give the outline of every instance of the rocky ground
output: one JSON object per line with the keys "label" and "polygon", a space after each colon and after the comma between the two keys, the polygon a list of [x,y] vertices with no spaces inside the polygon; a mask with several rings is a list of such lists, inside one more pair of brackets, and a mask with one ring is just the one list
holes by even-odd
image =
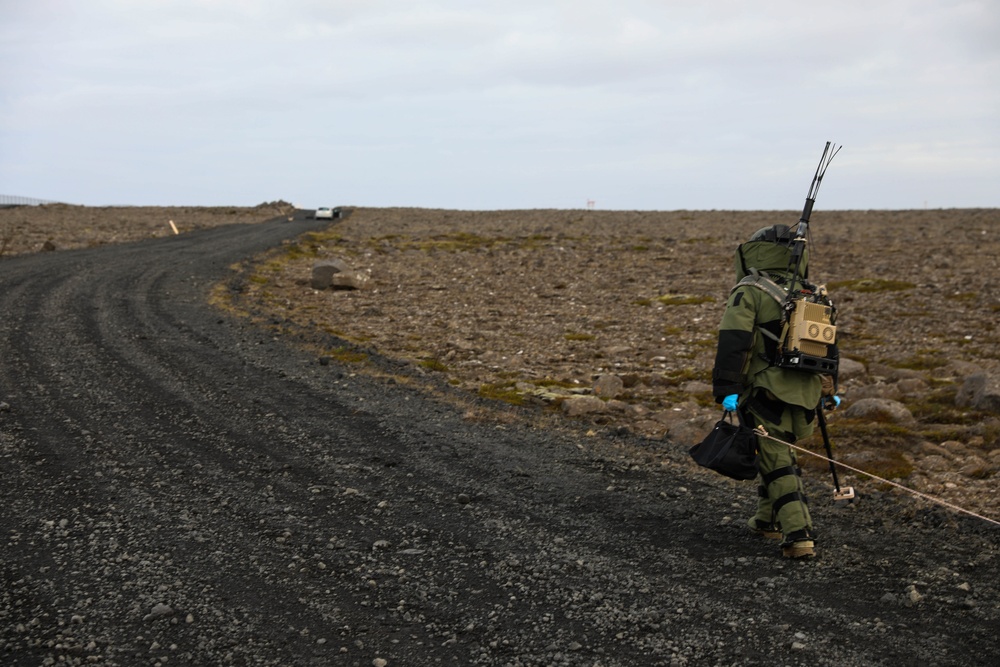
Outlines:
{"label": "rocky ground", "polygon": [[[822,464],[805,475],[820,534],[820,559],[807,563],[785,563],[774,544],[745,530],[755,488],[697,469],[686,455],[687,442],[718,414],[704,392],[717,322],[729,284],[732,247],[756,228],[794,213],[461,212],[362,208],[329,225],[283,210],[229,225],[223,210],[189,211],[192,228],[161,234],[163,212],[150,211],[154,226],[128,225],[133,209],[107,209],[120,221],[117,244],[84,237],[73,224],[92,212],[52,216],[43,208],[0,211],[8,252],[0,260],[0,503],[0,664],[473,665],[989,665],[1000,648],[997,526],[852,476],[861,496],[853,505],[834,505]],[[813,277],[829,277],[849,364],[845,407],[830,417],[841,458],[984,512],[993,512],[997,435],[994,395],[997,296],[989,291],[998,256],[996,211],[815,213]],[[314,289],[314,263],[341,259],[359,290]]]}
{"label": "rocky ground", "polygon": [[[797,212],[653,212],[531,211],[473,212],[408,209],[359,209],[324,232],[313,234],[262,259],[239,302],[245,309],[308,329],[322,329],[354,343],[354,348],[408,360],[471,393],[562,412],[602,430],[619,428],[689,446],[708,431],[720,412],[708,393],[718,321],[734,277],[732,251],[756,229],[777,222],[795,224]],[[815,212],[813,222],[811,279],[826,281],[839,312],[844,409],[829,417],[839,459],[856,467],[999,519],[1000,512],[995,475],[1000,468],[1000,332],[997,328],[1000,294],[993,286],[1000,269],[1000,211],[994,210]],[[339,259],[363,278],[357,290],[316,290],[310,281],[314,265]],[[989,388],[973,399],[977,378],[967,385],[968,377],[986,370]],[[846,471],[846,484],[867,484],[868,480]],[[823,474],[827,464],[818,458],[806,464]],[[806,446],[821,451],[823,442],[816,436]]]}
{"label": "rocky ground", "polygon": [[[517,211],[475,212],[421,209],[345,209],[348,216],[241,267],[254,277],[231,307],[257,318],[335,334],[355,352],[370,351],[408,361],[474,394],[555,410],[600,428],[625,428],[647,437],[667,437],[679,445],[693,445],[712,425],[719,413],[708,392],[718,319],[733,278],[733,248],[760,226],[797,221],[796,211]],[[1000,464],[1000,419],[997,414],[1000,368],[1000,293],[993,287],[1000,268],[1000,209],[814,212],[812,278],[827,283],[838,310],[839,341],[846,360],[840,380],[845,409],[829,417],[838,458],[848,464],[989,516],[1000,517],[1000,495],[993,491]],[[95,246],[173,235],[172,222],[181,233],[223,225],[258,222],[295,211],[280,200],[251,207],[84,207],[61,205],[0,209],[0,239],[8,255]],[[342,259],[346,271],[359,273],[361,290],[315,289],[311,279],[315,264]],[[969,376],[986,371],[988,382],[977,403]],[[845,485],[862,482],[854,472],[843,471]],[[806,458],[805,465],[821,472],[827,463]],[[820,453],[819,436],[803,444]]]}

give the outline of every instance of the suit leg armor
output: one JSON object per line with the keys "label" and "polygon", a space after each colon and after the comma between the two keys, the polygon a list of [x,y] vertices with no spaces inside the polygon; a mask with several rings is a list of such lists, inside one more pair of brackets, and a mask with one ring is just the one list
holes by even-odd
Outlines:
{"label": "suit leg armor", "polygon": [[[812,522],[794,450],[772,439],[759,436],[758,444],[759,448],[758,462],[760,473],[759,480],[757,513],[754,518],[761,524],[771,524],[780,528],[785,541],[801,539],[805,536],[813,536]],[[814,413],[794,406],[785,406],[778,420],[768,419],[757,413],[752,402],[749,409],[750,419],[755,426],[759,425],[776,438],[791,442],[812,434]]]}

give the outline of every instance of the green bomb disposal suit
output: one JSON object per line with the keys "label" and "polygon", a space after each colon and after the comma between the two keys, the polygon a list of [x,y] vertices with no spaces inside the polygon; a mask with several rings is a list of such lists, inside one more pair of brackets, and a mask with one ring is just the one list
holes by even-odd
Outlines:
{"label": "green bomb disposal suit", "polygon": [[[713,394],[718,402],[731,393],[739,396],[739,409],[748,425],[761,426],[776,438],[792,443],[812,434],[815,414],[822,392],[821,376],[812,372],[782,368],[772,365],[778,342],[760,331],[767,330],[776,338],[782,334],[782,309],[774,297],[754,285],[739,285],[731,292],[720,326],[717,354],[713,374]],[[759,500],[756,514],[750,520],[750,528],[775,535],[780,530],[784,549],[815,538],[794,450],[767,437],[759,437]],[[784,289],[788,289],[790,248],[784,240],[788,238],[787,226],[761,229],[737,249],[735,258],[737,281],[760,271]],[[800,274],[805,277],[808,260],[808,252],[802,258]]]}

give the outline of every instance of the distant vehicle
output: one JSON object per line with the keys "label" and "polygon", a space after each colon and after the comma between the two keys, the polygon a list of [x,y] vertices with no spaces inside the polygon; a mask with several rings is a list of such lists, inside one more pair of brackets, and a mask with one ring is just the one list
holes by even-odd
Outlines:
{"label": "distant vehicle", "polygon": [[328,207],[320,207],[315,210],[314,219],[334,219],[334,212],[332,208]]}

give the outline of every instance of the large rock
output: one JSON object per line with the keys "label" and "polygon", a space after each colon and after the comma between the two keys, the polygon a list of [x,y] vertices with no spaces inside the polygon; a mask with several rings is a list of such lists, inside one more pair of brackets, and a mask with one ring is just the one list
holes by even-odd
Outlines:
{"label": "large rock", "polygon": [[711,395],[713,391],[713,385],[696,380],[687,382],[682,385],[681,390],[687,394],[706,394]]}
{"label": "large rock", "polygon": [[896,385],[902,395],[908,397],[924,395],[928,390],[929,384],[922,379],[914,378],[908,378],[898,381]]}
{"label": "large rock", "polygon": [[951,360],[944,366],[939,367],[932,370],[932,376],[936,378],[945,379],[958,377],[963,378],[981,372],[983,368],[978,364],[961,360]]}
{"label": "large rock", "polygon": [[881,398],[865,398],[851,404],[845,412],[846,417],[879,421],[888,421],[896,423],[911,423],[916,420],[906,406],[897,401]]}
{"label": "large rock", "polygon": [[926,371],[904,368],[897,368],[883,364],[873,363],[868,369],[871,376],[877,379],[886,380],[892,382],[910,378],[922,379],[928,376]]}
{"label": "large rock", "polygon": [[332,276],[330,287],[335,290],[354,290],[361,289],[368,283],[370,276],[366,272],[360,271],[343,271]]}
{"label": "large rock", "polygon": [[877,382],[873,384],[865,385],[850,390],[849,395],[850,400],[855,401],[859,401],[863,399],[874,398],[894,400],[898,399],[903,395],[897,383],[888,384],[884,382]]}
{"label": "large rock", "polygon": [[979,372],[967,377],[956,396],[956,404],[960,407],[968,407],[978,410],[1000,413],[1000,375],[995,373]]}
{"label": "large rock", "polygon": [[713,429],[719,418],[719,414],[705,415],[698,416],[675,423],[669,427],[666,432],[667,439],[680,446],[691,446],[703,440]]}
{"label": "large rock", "polygon": [[349,267],[346,262],[340,259],[327,259],[317,261],[313,264],[311,276],[311,285],[313,289],[322,290],[330,288],[333,282],[333,279],[336,274],[349,271]]}
{"label": "large rock", "polygon": [[566,416],[575,417],[591,413],[605,412],[606,408],[605,402],[595,396],[574,396],[565,399],[561,405],[561,409]]}
{"label": "large rock", "polygon": [[840,357],[838,364],[838,380],[841,381],[858,378],[863,378],[867,372],[865,365],[860,362],[844,357]]}
{"label": "large rock", "polygon": [[611,374],[606,374],[599,377],[594,384],[593,389],[596,396],[606,399],[611,399],[615,398],[621,394],[624,388],[624,382],[619,376]]}

